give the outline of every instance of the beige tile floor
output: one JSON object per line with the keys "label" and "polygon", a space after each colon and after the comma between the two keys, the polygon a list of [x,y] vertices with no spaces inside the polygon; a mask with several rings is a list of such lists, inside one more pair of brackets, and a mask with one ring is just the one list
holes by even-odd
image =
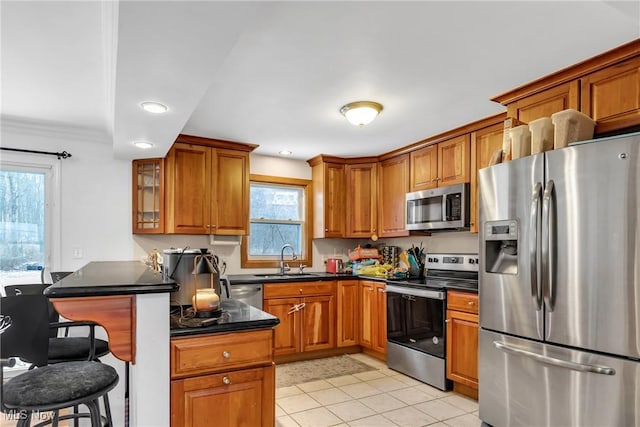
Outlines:
{"label": "beige tile floor", "polygon": [[478,402],[452,392],[444,392],[387,368],[386,364],[364,354],[355,354],[351,356],[375,368],[375,370],[347,376],[315,381],[276,389],[276,427],[298,427],[361,426],[366,427],[389,426],[478,427],[482,423],[478,417]]}

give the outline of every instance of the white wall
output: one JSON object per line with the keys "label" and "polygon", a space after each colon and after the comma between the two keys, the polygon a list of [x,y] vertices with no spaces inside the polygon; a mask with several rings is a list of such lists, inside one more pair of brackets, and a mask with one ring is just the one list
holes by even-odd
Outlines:
{"label": "white wall", "polygon": [[[69,136],[52,132],[45,135],[38,133],[15,132],[2,127],[2,146],[6,147],[58,152],[66,151],[72,154],[71,158],[60,160],[60,217],[59,222],[61,241],[58,249],[60,261],[49,267],[59,270],[75,270],[93,260],[131,260],[134,256],[134,247],[131,232],[131,162],[114,159],[112,147],[108,144],[84,140],[79,136]],[[73,258],[74,247],[82,250],[82,258]],[[23,154],[25,159],[36,159],[43,155]]]}

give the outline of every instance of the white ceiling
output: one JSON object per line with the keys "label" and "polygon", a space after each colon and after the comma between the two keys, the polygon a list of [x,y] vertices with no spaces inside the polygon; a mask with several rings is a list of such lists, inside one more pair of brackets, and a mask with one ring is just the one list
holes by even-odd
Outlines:
{"label": "white ceiling", "polygon": [[[72,134],[89,142],[112,143],[115,157],[126,159],[163,156],[179,133],[259,144],[256,154],[275,155],[282,149],[292,150],[294,158],[307,159],[321,153],[345,156],[377,155],[503,110],[488,98],[534,79],[640,37],[640,1],[525,2],[515,1],[312,2],[173,1],[1,1],[2,126],[17,130]],[[373,100],[384,104],[384,111],[371,125],[361,128],[348,124],[338,111],[343,104],[359,100]],[[148,99],[168,104],[170,111],[158,117],[140,110],[139,103]],[[132,140],[151,140],[156,146],[144,152],[132,146]]]}

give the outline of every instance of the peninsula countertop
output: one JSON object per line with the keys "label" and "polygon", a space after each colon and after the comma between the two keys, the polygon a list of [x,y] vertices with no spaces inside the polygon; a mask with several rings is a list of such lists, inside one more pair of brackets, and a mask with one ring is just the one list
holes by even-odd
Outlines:
{"label": "peninsula countertop", "polygon": [[176,290],[180,287],[175,281],[164,279],[161,273],[153,270],[140,261],[102,261],[98,262],[91,262],[63,279],[47,288],[44,292],[49,298],[63,298],[101,296],[128,295],[158,293],[168,293]]}

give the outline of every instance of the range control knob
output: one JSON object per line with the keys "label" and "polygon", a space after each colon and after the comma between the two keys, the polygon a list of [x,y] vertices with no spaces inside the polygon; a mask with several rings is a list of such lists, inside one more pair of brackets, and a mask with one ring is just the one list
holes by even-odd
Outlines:
{"label": "range control knob", "polygon": [[438,258],[434,258],[434,262],[437,263],[439,262]]}
{"label": "range control knob", "polygon": [[429,257],[428,257],[427,261],[429,262],[433,262],[433,258]]}
{"label": "range control knob", "polygon": [[471,264],[475,264],[475,260],[473,259],[469,259],[469,263]]}
{"label": "range control knob", "polygon": [[475,263],[478,264],[479,264],[479,259],[477,258],[475,258]]}

